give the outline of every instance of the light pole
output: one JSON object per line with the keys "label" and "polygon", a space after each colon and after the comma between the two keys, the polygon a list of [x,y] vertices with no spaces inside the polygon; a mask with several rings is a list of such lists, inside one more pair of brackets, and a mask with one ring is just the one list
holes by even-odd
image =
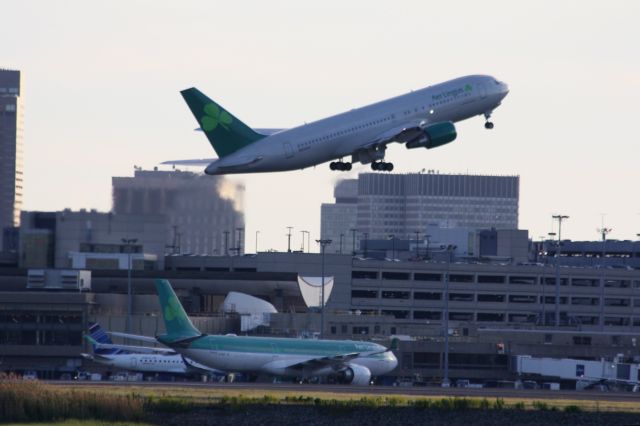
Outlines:
{"label": "light pole", "polygon": [[606,241],[607,235],[613,230],[610,228],[603,227],[596,230],[601,234],[602,240],[602,251],[600,259],[600,288],[600,329],[604,331],[604,313],[605,291],[605,267],[604,260],[606,253]]}
{"label": "light pole", "polygon": [[288,247],[287,252],[291,253],[291,232],[293,228],[294,227],[288,226],[287,225],[288,233],[287,235],[288,239]]}
{"label": "light pole", "polygon": [[366,259],[368,254],[367,247],[369,233],[364,232],[364,258]]}
{"label": "light pole", "polygon": [[242,252],[242,248],[243,238],[244,227],[239,227],[235,229],[238,231],[238,240],[237,251],[237,255],[240,256]]}
{"label": "light pole", "polygon": [[416,260],[418,260],[419,256],[419,237],[420,231],[415,231],[416,237]]}
{"label": "light pole", "polygon": [[344,235],[342,232],[340,235],[340,246],[339,253],[342,254],[343,252],[343,241]]}
{"label": "light pole", "polygon": [[315,241],[320,244],[322,257],[321,258],[321,316],[320,337],[321,340],[324,336],[324,316],[325,294],[325,273],[324,268],[325,262],[325,247],[333,242],[329,239],[320,239]]}
{"label": "light pole", "polygon": [[225,239],[225,256],[228,256],[228,245],[229,231],[224,231]]}
{"label": "light pole", "polygon": [[257,230],[255,232],[255,252],[257,255],[258,251],[258,236],[260,232],[261,231]]}
{"label": "light pole", "polygon": [[396,235],[392,234],[388,236],[388,239],[392,240],[392,260],[395,260],[395,236]]}
{"label": "light pole", "polygon": [[556,251],[556,274],[555,297],[555,325],[557,329],[560,325],[560,284],[560,278],[559,267],[561,251],[561,231],[562,221],[569,218],[568,215],[552,215],[552,218],[558,221],[558,243]]}
{"label": "light pole", "polygon": [[122,242],[127,248],[128,259],[127,288],[127,310],[126,329],[127,333],[131,333],[131,327],[132,305],[132,285],[131,278],[132,262],[131,251],[134,245],[138,240],[134,238],[129,239],[127,238],[122,238]]}
{"label": "light pole", "polygon": [[444,372],[442,386],[445,387],[449,387],[450,383],[449,378],[449,287],[451,259],[452,255],[456,248],[454,245],[448,245],[446,249],[447,251],[447,268],[445,276],[445,288],[444,297],[445,301],[444,310],[444,361],[443,359],[444,367]]}
{"label": "light pole", "polygon": [[357,229],[353,228],[349,229],[352,233],[352,255],[355,256],[356,254],[356,235]]}
{"label": "light pole", "polygon": [[[307,240],[310,233],[308,232],[310,231],[303,230],[302,232],[301,230],[302,236],[302,251],[304,254],[304,247],[305,233],[307,236]],[[307,252],[309,252],[309,244],[307,244]]]}

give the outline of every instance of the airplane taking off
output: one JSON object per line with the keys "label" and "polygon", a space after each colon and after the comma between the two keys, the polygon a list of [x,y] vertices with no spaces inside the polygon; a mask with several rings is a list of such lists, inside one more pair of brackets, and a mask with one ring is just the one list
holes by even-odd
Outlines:
{"label": "airplane taking off", "polygon": [[191,322],[167,280],[156,280],[156,286],[167,334],[157,336],[156,339],[186,357],[214,369],[233,372],[266,373],[281,376],[304,378],[319,376],[335,375],[343,382],[359,385],[369,385],[372,376],[384,375],[397,367],[397,360],[391,349],[375,343],[359,341],[322,340],[239,336],[231,335],[204,335]]}
{"label": "airplane taking off", "polygon": [[[387,144],[394,142],[403,143],[409,149],[422,148],[431,149],[451,142],[458,137],[454,123],[478,115],[485,115],[485,128],[492,129],[494,124],[488,119],[509,92],[507,84],[487,75],[472,75],[459,78],[290,129],[252,129],[194,87],[180,92],[201,127],[219,158],[216,159],[167,161],[162,164],[187,165],[207,165],[205,173],[211,175],[287,171],[306,168],[330,161],[330,169],[345,171],[352,170],[352,163],[370,164],[373,171],[393,171],[393,164],[384,161]],[[351,162],[342,161],[346,157],[351,156]]]}
{"label": "airplane taking off", "polygon": [[202,373],[206,372],[224,374],[224,373],[197,363],[187,358],[170,349],[139,346],[119,345],[113,343],[111,339],[98,324],[94,322],[89,329],[90,334],[84,337],[92,344],[94,355],[82,353],[83,358],[119,369],[148,373],[162,373],[181,374]]}

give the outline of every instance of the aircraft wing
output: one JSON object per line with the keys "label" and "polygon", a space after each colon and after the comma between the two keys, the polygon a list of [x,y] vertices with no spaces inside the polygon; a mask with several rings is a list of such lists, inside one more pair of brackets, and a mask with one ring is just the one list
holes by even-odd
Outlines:
{"label": "aircraft wing", "polygon": [[388,130],[377,136],[369,145],[385,145],[392,142],[406,143],[420,136],[427,123],[425,122],[411,121],[413,122],[408,122],[394,128]]}
{"label": "aircraft wing", "polygon": [[174,350],[166,348],[151,347],[143,346],[126,345],[116,344],[107,344],[99,343],[95,345],[97,348],[106,349],[120,349],[128,351],[133,353],[146,354],[157,354],[172,355],[177,353]]}
{"label": "aircraft wing", "polygon": [[320,357],[310,358],[305,360],[292,362],[291,364],[286,366],[286,368],[295,370],[310,369],[316,369],[324,367],[339,367],[357,357],[361,354],[359,353],[350,353],[346,354],[342,354],[328,357]]}
{"label": "aircraft wing", "polygon": [[126,345],[120,344],[102,343],[98,342],[89,336],[85,335],[85,339],[92,343],[97,349],[120,349],[135,353],[142,353],[157,354],[157,353],[169,355],[172,354],[177,354],[174,350],[166,348]]}
{"label": "aircraft wing", "polygon": [[183,362],[189,367],[194,369],[199,370],[210,372],[218,374],[226,374],[224,371],[212,368],[196,362],[186,357],[182,356]]}

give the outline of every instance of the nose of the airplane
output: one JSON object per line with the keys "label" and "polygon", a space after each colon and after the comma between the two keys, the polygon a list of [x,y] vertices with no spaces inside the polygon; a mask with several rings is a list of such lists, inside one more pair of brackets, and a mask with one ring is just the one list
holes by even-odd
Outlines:
{"label": "nose of the airplane", "polygon": [[398,361],[395,355],[391,352],[390,351],[391,356],[389,358],[389,363],[390,371],[396,368],[398,364]]}
{"label": "nose of the airplane", "polygon": [[509,87],[507,83],[501,82],[501,92],[503,96],[506,96],[509,92]]}

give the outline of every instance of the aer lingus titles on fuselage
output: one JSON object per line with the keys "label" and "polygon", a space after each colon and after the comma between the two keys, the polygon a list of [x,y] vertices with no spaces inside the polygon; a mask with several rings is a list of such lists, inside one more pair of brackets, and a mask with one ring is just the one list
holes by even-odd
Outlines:
{"label": "aer lingus titles on fuselage", "polygon": [[[330,161],[331,170],[351,170],[353,163],[371,164],[372,169],[378,171],[391,171],[394,164],[384,161],[387,144],[394,142],[403,143],[408,149],[419,148],[431,149],[453,141],[458,136],[453,123],[482,114],[486,118],[485,127],[490,130],[493,126],[489,119],[493,110],[499,106],[509,90],[507,85],[490,76],[472,75],[459,78],[290,129],[252,129],[194,87],[180,92],[219,157],[215,160],[195,160],[169,161],[164,164],[208,165],[204,172],[211,175],[284,171],[301,169]],[[350,157],[350,162],[342,160]]]}

